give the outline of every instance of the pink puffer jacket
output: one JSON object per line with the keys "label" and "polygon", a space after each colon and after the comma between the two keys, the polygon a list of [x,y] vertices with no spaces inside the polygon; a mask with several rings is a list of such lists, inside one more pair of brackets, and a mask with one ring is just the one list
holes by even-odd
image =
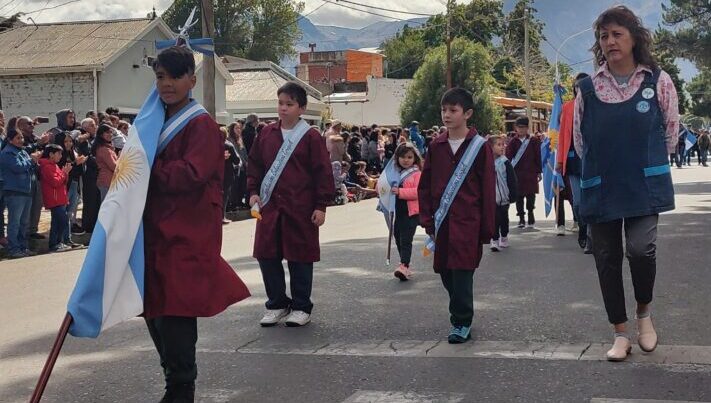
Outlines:
{"label": "pink puffer jacket", "polygon": [[402,186],[399,191],[399,198],[407,201],[409,217],[419,214],[418,189],[418,185],[420,180],[421,175],[421,171],[416,171],[405,180]]}

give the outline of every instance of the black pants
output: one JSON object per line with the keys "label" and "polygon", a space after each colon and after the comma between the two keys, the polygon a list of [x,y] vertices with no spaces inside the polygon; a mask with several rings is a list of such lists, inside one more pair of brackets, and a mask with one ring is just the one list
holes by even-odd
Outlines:
{"label": "black pants", "polygon": [[493,240],[497,241],[501,237],[507,237],[509,232],[509,204],[507,204],[502,206],[496,205],[495,222],[495,230]]}
{"label": "black pants", "polygon": [[198,338],[197,329],[197,318],[191,317],[162,316],[146,320],[149,332],[160,357],[160,363],[164,373],[166,384],[168,386],[187,383],[194,383],[197,376],[196,353],[196,343]]}
{"label": "black pants", "polygon": [[567,200],[571,207],[574,213],[574,219],[577,223],[577,216],[575,213],[575,208],[571,200],[565,197],[560,197],[560,201],[556,201],[554,200],[557,205],[557,226],[564,226],[566,217],[565,212],[565,201]]}
{"label": "black pants", "polygon": [[440,273],[441,280],[450,297],[449,307],[450,317],[450,323],[454,326],[471,326],[473,318],[473,279],[474,271],[470,270],[442,270]]}
{"label": "black pants", "polygon": [[647,304],[652,301],[656,270],[656,245],[658,214],[639,217],[627,218],[604,223],[590,224],[593,241],[593,249],[603,298],[609,321],[613,324],[619,324],[624,323],[628,320],[626,312],[623,279],[622,275],[623,253],[622,230],[624,226],[625,233],[626,255],[629,262],[636,301],[641,304]]}
{"label": "black pants", "polygon": [[270,259],[266,260],[258,260],[259,263],[268,299],[265,305],[269,310],[290,308],[293,310],[303,311],[310,314],[312,310],[313,306],[310,298],[311,296],[313,276],[313,263],[308,263],[288,262],[288,266],[290,277],[290,288],[292,297],[290,299],[286,294],[285,274],[281,259]]}
{"label": "black pants", "polygon": [[84,177],[82,184],[82,199],[83,203],[82,220],[82,228],[88,232],[93,232],[96,223],[98,218],[99,209],[101,204],[100,193],[96,183],[96,178],[88,178]]}
{"label": "black pants", "polygon": [[520,221],[523,222],[525,217],[524,204],[524,197],[526,201],[525,205],[528,212],[528,224],[531,225],[535,224],[534,210],[535,208],[535,200],[536,196],[534,193],[533,195],[523,196],[518,197],[516,202],[517,214],[520,218]]}
{"label": "black pants", "polygon": [[400,259],[401,263],[409,267],[412,255],[413,239],[419,223],[419,219],[417,215],[410,217],[408,214],[407,202],[403,200],[398,199],[396,203],[396,215],[393,233],[398,251],[400,255]]}

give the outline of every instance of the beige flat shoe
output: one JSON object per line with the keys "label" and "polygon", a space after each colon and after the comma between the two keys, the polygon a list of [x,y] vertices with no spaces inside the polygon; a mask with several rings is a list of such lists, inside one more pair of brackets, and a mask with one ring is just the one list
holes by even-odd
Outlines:
{"label": "beige flat shoe", "polygon": [[657,346],[658,342],[658,337],[653,325],[651,318],[651,316],[644,317],[646,318],[637,319],[638,337],[638,343],[641,349],[645,352],[651,352],[655,350]]}
{"label": "beige flat shoe", "polygon": [[631,352],[631,344],[630,340],[626,337],[620,336],[616,336],[613,346],[606,354],[608,361],[612,361],[617,362],[624,361]]}

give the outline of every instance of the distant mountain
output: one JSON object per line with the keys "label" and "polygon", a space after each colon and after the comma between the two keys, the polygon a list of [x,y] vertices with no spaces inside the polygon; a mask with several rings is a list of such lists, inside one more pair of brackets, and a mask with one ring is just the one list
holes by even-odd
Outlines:
{"label": "distant mountain", "polygon": [[379,21],[362,28],[358,29],[333,26],[315,25],[307,18],[301,18],[298,23],[302,33],[302,38],[297,45],[297,50],[301,51],[305,51],[309,50],[308,43],[316,43],[316,51],[322,51],[352,49],[371,47],[377,47],[384,41],[390,38],[402,29],[405,25],[416,26],[426,22],[426,18],[413,19],[408,21]]}

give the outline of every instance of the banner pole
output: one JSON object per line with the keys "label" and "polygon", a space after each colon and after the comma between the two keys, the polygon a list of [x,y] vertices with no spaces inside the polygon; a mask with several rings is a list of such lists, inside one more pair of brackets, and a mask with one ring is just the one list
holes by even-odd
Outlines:
{"label": "banner pole", "polygon": [[71,315],[67,312],[62,323],[59,331],[43,369],[30,401],[30,403],[39,403],[41,399],[48,381],[64,342],[73,319]]}

